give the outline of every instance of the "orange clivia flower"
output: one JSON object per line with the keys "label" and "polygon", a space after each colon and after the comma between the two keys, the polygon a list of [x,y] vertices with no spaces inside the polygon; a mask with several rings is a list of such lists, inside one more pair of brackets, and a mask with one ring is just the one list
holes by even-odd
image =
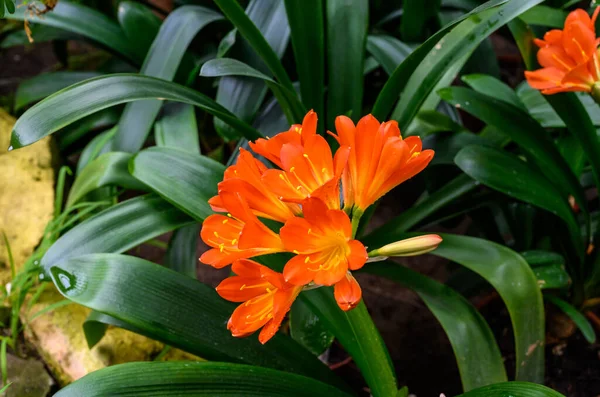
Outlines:
{"label": "orange clivia flower", "polygon": [[227,216],[218,214],[209,216],[203,223],[201,234],[202,240],[212,248],[201,255],[200,261],[218,269],[231,264],[234,260],[284,251],[283,244],[279,236],[262,223],[252,212],[239,193],[224,192],[220,195],[223,207],[229,212]]}
{"label": "orange clivia flower", "polygon": [[285,249],[298,255],[290,259],[285,266],[283,274],[286,281],[296,285],[305,285],[311,282],[320,285],[331,286],[341,281],[349,270],[357,270],[364,265],[368,257],[364,245],[357,240],[352,239],[350,219],[344,211],[330,209],[320,200],[316,198],[309,198],[302,203],[304,218],[296,217],[287,221],[280,231],[281,236]]}
{"label": "orange clivia flower", "polygon": [[250,335],[262,327],[258,340],[263,344],[273,337],[279,328],[281,323],[292,304],[302,289],[302,286],[295,286],[284,281],[283,275],[253,261],[245,259],[234,261],[232,271],[237,275],[226,279],[219,284],[216,289],[217,293],[225,299],[234,302],[245,302],[236,308],[228,322],[228,328],[234,337],[242,337]]}
{"label": "orange clivia flower", "polygon": [[221,193],[225,192],[238,193],[243,197],[252,211],[256,216],[275,220],[283,223],[288,219],[301,213],[300,206],[296,204],[286,203],[280,200],[278,196],[262,181],[262,176],[267,170],[266,166],[258,160],[252,156],[250,152],[240,148],[240,153],[236,164],[227,168],[224,175],[224,180],[218,184],[219,195],[210,199],[209,203],[213,209],[218,212],[226,212],[221,197]]}
{"label": "orange clivia flower", "polygon": [[271,138],[264,139],[262,138],[257,139],[254,143],[250,142],[250,146],[254,152],[266,158],[271,161],[280,168],[284,168],[281,157],[281,150],[284,145],[289,144],[303,146],[308,139],[316,135],[317,123],[317,114],[311,109],[305,116],[301,125],[296,124],[292,125],[288,131],[280,133]]}
{"label": "orange clivia flower", "polygon": [[598,45],[595,29],[595,22],[600,10],[598,6],[591,17],[584,10],[578,9],[570,13],[566,19],[563,30],[555,29],[546,33],[543,40],[535,39],[535,43],[540,49],[537,54],[538,61],[543,68],[538,70],[525,72],[525,76],[530,86],[539,90],[544,94],[550,94],[573,91],[592,92],[595,83],[600,79],[600,66],[596,50]]}
{"label": "orange clivia flower", "polygon": [[334,296],[339,307],[344,311],[350,310],[357,306],[361,299],[362,294],[361,289],[358,283],[349,271],[348,271],[343,279],[334,285]]}
{"label": "orange clivia flower", "polygon": [[431,150],[422,150],[422,144],[419,137],[402,138],[396,121],[391,121],[380,123],[371,114],[359,119],[359,123],[355,126],[351,119],[345,116],[336,117],[335,123],[337,135],[330,133],[343,146],[351,147],[347,166],[342,177],[344,204],[345,208],[356,207],[362,212],[382,196],[401,183],[411,178],[420,172],[429,164],[435,153]]}

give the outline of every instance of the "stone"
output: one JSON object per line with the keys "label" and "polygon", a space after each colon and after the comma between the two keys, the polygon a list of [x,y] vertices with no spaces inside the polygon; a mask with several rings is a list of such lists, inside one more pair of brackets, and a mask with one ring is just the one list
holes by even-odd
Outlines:
{"label": "stone", "polygon": [[54,383],[52,377],[49,375],[41,361],[33,359],[22,359],[11,354],[7,354],[7,368],[8,382],[11,384],[6,393],[5,397],[44,397],[48,395],[51,387]]}

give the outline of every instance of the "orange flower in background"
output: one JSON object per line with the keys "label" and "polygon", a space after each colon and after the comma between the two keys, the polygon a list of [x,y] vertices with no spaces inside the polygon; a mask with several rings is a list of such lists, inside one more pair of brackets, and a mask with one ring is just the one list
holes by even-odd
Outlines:
{"label": "orange flower in background", "polygon": [[280,231],[281,237],[286,250],[298,254],[285,264],[283,275],[286,281],[296,285],[303,285],[313,282],[319,285],[331,286],[342,280],[349,270],[356,270],[362,267],[367,259],[367,252],[362,243],[357,240],[352,239],[350,219],[344,211],[329,209],[320,199],[310,198],[303,202],[303,210],[304,218],[297,217],[287,221]]}
{"label": "orange flower in background", "polygon": [[541,90],[543,94],[552,94],[560,92],[576,91],[591,92],[594,85],[600,78],[600,66],[596,49],[598,45],[595,29],[595,22],[600,10],[598,6],[591,17],[584,10],[580,9],[571,12],[566,19],[563,30],[554,29],[546,33],[543,40],[535,39],[535,43],[540,49],[537,55],[538,61],[543,68],[532,72],[526,71],[525,76],[531,87]]}
{"label": "orange flower in background", "polygon": [[201,255],[200,261],[219,269],[238,259],[279,252],[285,250],[280,237],[263,224],[251,211],[247,204],[238,193],[223,192],[221,196],[222,204],[229,213],[228,215],[211,215],[204,221],[201,232],[201,239],[212,248]]}
{"label": "orange flower in background", "polygon": [[291,126],[287,132],[282,132],[271,138],[267,137],[266,139],[261,138],[257,139],[254,143],[250,142],[250,146],[254,152],[266,158],[271,161],[280,168],[284,168],[280,157],[282,147],[287,144],[303,146],[308,139],[316,135],[317,121],[317,114],[311,110],[305,116],[301,125],[296,124]]}
{"label": "orange flower in background", "polygon": [[331,133],[338,141],[340,145],[352,147],[347,164],[343,174],[342,179],[345,208],[358,207],[362,212],[382,196],[401,183],[411,178],[420,172],[429,164],[435,153],[431,150],[422,150],[422,145],[419,137],[402,138],[396,121],[391,121],[380,123],[371,115],[367,115],[360,120],[356,126],[347,116],[338,116],[335,122],[337,135]]}
{"label": "orange flower in background", "polygon": [[[252,156],[250,152],[240,148],[240,153],[236,165],[231,166],[226,169],[223,181],[218,184],[219,195],[224,192],[239,193],[246,201],[251,210],[256,216],[275,220],[283,223],[290,218],[300,214],[301,210],[299,205],[282,202],[279,198],[261,179],[267,169],[265,165]],[[224,207],[221,196],[217,195],[208,201],[214,211],[221,212],[227,211]]]}
{"label": "orange flower in background", "polygon": [[225,299],[234,302],[245,302],[235,309],[229,321],[227,326],[234,337],[241,337],[248,336],[262,327],[263,328],[259,335],[259,341],[264,344],[277,332],[283,319],[301,290],[302,286],[295,286],[286,282],[281,274],[251,260],[241,259],[233,263],[232,271],[237,275],[226,279],[219,284],[216,289],[217,293]]}

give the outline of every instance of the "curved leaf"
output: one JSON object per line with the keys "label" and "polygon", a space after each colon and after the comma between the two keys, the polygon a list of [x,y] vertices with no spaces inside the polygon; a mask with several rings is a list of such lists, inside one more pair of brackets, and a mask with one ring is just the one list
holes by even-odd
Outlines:
{"label": "curved leaf", "polygon": [[501,100],[521,109],[525,109],[525,105],[521,101],[512,88],[497,78],[483,74],[471,74],[469,75],[462,76],[461,80],[476,91],[484,94],[492,96],[497,99]]}
{"label": "curved leaf", "polygon": [[244,136],[253,140],[261,136],[259,132],[237,118],[228,111],[208,97],[196,91],[174,83],[151,77],[134,74],[115,74],[87,80],[58,92],[32,107],[19,118],[13,129],[11,144],[13,148],[19,148],[33,143],[67,125],[97,111],[119,104],[144,99],[157,98],[192,104],[224,120],[235,128],[239,129]]}
{"label": "curved leaf", "polygon": [[366,48],[381,65],[389,76],[391,75],[401,62],[409,56],[412,51],[412,48],[392,36],[386,35],[369,35],[367,38]]}
{"label": "curved leaf", "polygon": [[130,161],[129,168],[131,174],[136,178],[148,186],[165,199],[200,221],[214,213],[207,201],[217,194],[217,185],[223,178],[225,167],[221,164],[207,157],[189,153],[176,149],[155,147],[147,149],[139,153]]}
{"label": "curved leaf", "polygon": [[456,397],[506,397],[510,396],[527,397],[566,397],[563,395],[545,386],[539,384],[524,382],[506,382],[483,387],[463,394]]}
{"label": "curved leaf", "polygon": [[538,5],[523,13],[520,17],[524,22],[530,25],[536,25],[560,29],[563,29],[565,20],[567,16],[567,11],[543,5]]}
{"label": "curved leaf", "polygon": [[132,156],[131,154],[118,152],[110,152],[100,156],[88,164],[77,176],[67,198],[66,208],[68,208],[84,197],[85,195],[98,188],[105,186],[116,185],[130,189],[137,190],[147,190],[146,186],[130,174],[128,170],[128,163]]}
{"label": "curved leaf", "polygon": [[24,20],[26,17],[30,22],[42,24],[70,31],[97,42],[120,54],[135,64],[140,64],[142,59],[135,48],[135,44],[123,39],[124,33],[118,24],[102,13],[91,8],[76,3],[72,3],[66,0],[60,0],[53,10],[41,16],[30,15],[24,1],[21,1],[14,14],[7,15],[8,19]]}
{"label": "curved leaf", "polygon": [[92,132],[97,132],[112,127],[117,123],[120,116],[120,109],[117,107],[112,107],[92,114],[82,119],[77,123],[69,125],[57,133],[56,137],[58,145],[60,151],[66,151],[71,149],[73,145]]}
{"label": "curved leaf", "polygon": [[140,362],[116,365],[93,372],[58,392],[54,397],[100,397],[125,393],[139,395],[181,396],[182,394],[198,396],[213,396],[222,395],[256,397],[311,397],[317,395],[337,397],[349,396],[340,390],[310,378],[279,371],[246,365],[205,362]]}
{"label": "curved leaf", "polygon": [[300,122],[305,115],[306,111],[303,105],[299,100],[295,92],[291,92],[267,76],[245,64],[234,59],[226,58],[218,58],[206,62],[202,67],[200,74],[206,77],[235,76],[242,76],[260,79],[264,81],[274,94],[278,100],[280,105],[286,114],[289,123]]}
{"label": "curved leaf", "polygon": [[327,128],[333,128],[335,117],[339,115],[347,115],[356,122],[361,116],[362,111],[363,87],[364,74],[363,67],[369,17],[369,5],[367,0],[347,0],[343,1],[326,1],[325,8],[327,37],[327,65],[328,71],[327,120],[326,124]]}
{"label": "curved leaf", "polygon": [[447,70],[477,47],[484,39],[509,21],[530,8],[542,2],[544,0],[510,0],[505,4],[478,17],[471,17],[462,22],[442,39],[434,47],[414,70],[409,79],[391,118],[398,121],[401,130],[409,125],[421,106]]}
{"label": "curved leaf", "polygon": [[[259,108],[265,97],[267,91],[263,82],[238,76],[228,76],[220,79],[215,100],[241,119],[249,123],[253,121]],[[290,29],[287,22],[284,2],[280,0],[251,0],[245,10],[249,20],[254,23],[266,41],[273,50],[278,59],[282,57],[289,41]],[[271,76],[269,69],[247,40],[240,38],[232,48],[228,57],[237,59],[266,75]],[[239,133],[218,119],[214,119],[214,125],[217,132],[227,139],[239,138]]]}
{"label": "curved leaf", "polygon": [[197,275],[198,256],[197,254],[198,242],[201,229],[201,224],[192,224],[176,230],[171,237],[165,257],[164,264],[171,269],[195,279]]}
{"label": "curved leaf", "polygon": [[157,146],[175,148],[195,154],[200,154],[200,146],[198,132],[198,127],[195,114],[195,110],[193,106],[187,104],[177,103],[168,103],[163,108],[163,113],[161,118],[155,124],[154,134]]}
{"label": "curved leaf", "polygon": [[57,262],[76,256],[93,253],[114,252],[123,252],[157,236],[195,222],[191,218],[162,199],[154,195],[147,195],[125,201],[107,209],[79,224],[60,237],[48,250],[39,263],[46,271]]}
{"label": "curved leaf", "polygon": [[296,300],[293,305],[290,312],[290,320],[289,324],[290,330],[290,336],[299,343],[314,354],[318,356],[325,352],[331,345],[334,339],[334,335],[326,328],[318,316],[316,316],[302,300]]}
{"label": "curved leaf", "polygon": [[432,253],[458,263],[477,273],[489,282],[497,291],[504,301],[508,310],[514,330],[516,354],[516,379],[540,383],[544,381],[544,344],[545,338],[544,311],[542,297],[536,278],[531,269],[522,257],[510,249],[483,239],[447,234],[440,234],[444,241]]}
{"label": "curved leaf", "polygon": [[142,4],[131,1],[121,1],[118,6],[117,17],[126,38],[129,42],[134,43],[138,59],[143,59],[145,56],[161,26],[161,20],[157,15],[153,13],[151,9]]}
{"label": "curved leaf", "polygon": [[[222,15],[210,9],[199,6],[182,6],[173,11],[164,21],[146,56],[140,72],[142,74],[170,81],[174,78],[183,57],[191,41],[203,27],[212,22],[223,19]],[[151,129],[152,125],[162,106],[162,101],[149,100],[129,104],[127,105],[119,122],[119,131],[114,139],[113,148],[118,151],[135,152],[139,151]],[[161,97],[163,95],[156,95],[149,98]]]}
{"label": "curved leaf", "polygon": [[319,288],[304,292],[299,296],[321,320],[335,336],[340,343],[351,356],[359,368],[369,387],[371,394],[375,397],[384,397],[396,395],[397,389],[394,368],[385,345],[366,308],[365,304],[361,301],[358,306],[347,312],[340,310],[333,295],[332,288]]}
{"label": "curved leaf", "polygon": [[583,314],[570,304],[555,296],[549,294],[545,294],[544,299],[550,302],[556,306],[566,314],[575,323],[582,333],[586,340],[590,343],[595,343],[596,339],[596,335],[593,327]]}
{"label": "curved leaf", "polygon": [[125,329],[140,334],[144,332],[132,326],[127,323],[108,315],[95,311],[91,311],[83,324],[83,330],[89,350],[92,349],[103,337],[109,325]]}
{"label": "curved leaf", "polygon": [[541,171],[560,191],[560,196],[566,199],[569,195],[573,195],[583,212],[587,214],[587,203],[577,177],[572,172],[565,160],[561,155],[548,134],[539,124],[523,111],[495,98],[461,87],[449,87],[439,91],[440,96],[446,101],[477,117],[486,123],[495,127],[514,141],[535,160]]}
{"label": "curved leaf", "polygon": [[365,266],[364,271],[368,273],[385,277],[397,282],[415,291],[421,298],[439,321],[450,341],[456,358],[464,390],[467,391],[479,387],[507,380],[502,357],[494,336],[485,320],[467,299],[449,287],[402,266],[391,263],[372,263]]}
{"label": "curved leaf", "polygon": [[84,148],[79,158],[77,165],[76,174],[80,174],[84,168],[91,162],[101,155],[110,152],[110,141],[116,132],[116,127],[114,127],[95,136]]}
{"label": "curved leaf", "polygon": [[[324,115],[325,59],[325,41],[323,7],[323,0],[307,0],[300,2],[293,0],[285,0],[287,18],[290,26],[292,43],[296,68],[300,82],[300,89],[302,101],[307,108],[312,109],[319,115]],[[325,118],[321,116],[321,124]]]}
{"label": "curved leaf", "polygon": [[19,85],[15,94],[15,101],[14,106],[16,112],[26,106],[30,105],[58,91],[71,85],[100,75],[100,73],[94,72],[76,72],[67,71],[63,72],[54,72],[44,73],[23,81]]}
{"label": "curved leaf", "polygon": [[49,268],[53,280],[60,292],[70,300],[116,318],[133,326],[145,335],[210,360],[254,364],[303,374],[327,381],[336,381],[335,376],[315,357],[288,337],[278,333],[267,345],[261,345],[256,338],[233,338],[225,325],[235,305],[222,299],[214,289],[191,278],[143,259],[117,254],[90,254],[61,260]]}

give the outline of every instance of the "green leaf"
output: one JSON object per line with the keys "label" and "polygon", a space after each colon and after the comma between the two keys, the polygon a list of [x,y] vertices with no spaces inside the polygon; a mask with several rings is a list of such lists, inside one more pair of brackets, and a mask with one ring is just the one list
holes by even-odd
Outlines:
{"label": "green leaf", "polygon": [[92,114],[82,119],[77,123],[72,124],[59,131],[56,136],[59,149],[61,152],[69,150],[73,147],[74,144],[93,132],[101,131],[109,128],[113,126],[118,122],[120,115],[120,111],[119,107],[113,107]]}
{"label": "green leaf", "polygon": [[118,6],[118,11],[117,16],[119,23],[125,34],[125,38],[130,42],[135,44],[136,55],[138,59],[143,59],[151,46],[153,41],[161,26],[161,19],[149,8],[142,4],[131,1],[121,1]]}
{"label": "green leaf", "polygon": [[398,66],[409,56],[412,51],[412,48],[392,36],[386,35],[369,35],[367,38],[366,50],[381,64],[387,74],[391,75]]}
{"label": "green leaf", "polygon": [[312,109],[320,116],[320,123],[323,124],[325,103],[324,98],[325,76],[325,42],[323,4],[323,0],[307,0],[300,2],[293,0],[285,0],[287,18],[290,26],[292,43],[296,68],[300,82],[300,89],[302,101],[307,108]]}
{"label": "green leaf", "polygon": [[471,17],[462,22],[437,44],[423,59],[411,74],[409,79],[391,118],[398,121],[401,130],[408,126],[426,99],[447,70],[472,51],[487,37],[509,21],[544,0],[510,0],[505,4],[492,11],[488,11],[477,17]]}
{"label": "green leaf", "polygon": [[529,25],[536,25],[553,28],[563,29],[565,20],[568,14],[567,11],[543,5],[538,5],[523,13],[519,18]]}
{"label": "green leaf", "polygon": [[290,314],[290,336],[308,350],[317,356],[323,353],[330,347],[334,340],[334,336],[326,327],[317,315],[314,314],[306,304],[301,299],[294,302]]}
{"label": "green leaf", "polygon": [[15,102],[14,107],[16,112],[17,111],[71,85],[100,75],[100,73],[94,72],[76,72],[67,71],[63,72],[54,72],[44,73],[23,81],[19,85],[15,94]]}
{"label": "green leaf", "polygon": [[583,211],[587,215],[587,203],[577,177],[573,173],[547,133],[539,124],[523,111],[493,97],[482,94],[463,87],[449,87],[439,91],[440,96],[449,103],[457,106],[507,135],[534,159],[542,172],[560,192],[560,197],[565,199],[572,194]]}
{"label": "green leaf", "polygon": [[[167,17],[161,26],[140,70],[141,74],[170,81],[174,78],[178,68],[189,45],[198,32],[208,24],[223,18],[220,14],[210,9],[199,6],[184,6],[178,8]],[[127,105],[119,122],[119,130],[113,142],[113,149],[118,151],[135,152],[139,151],[143,145],[161,108],[163,102],[155,100],[149,100],[132,103]],[[154,95],[147,97],[155,99],[163,95]]]}
{"label": "green leaf", "polygon": [[91,311],[83,324],[83,330],[89,350],[92,349],[104,336],[108,326],[113,326],[125,329],[140,334],[144,332],[136,328],[125,322],[111,316],[95,311]]}
{"label": "green leaf", "polygon": [[48,250],[40,262],[40,266],[47,270],[58,262],[76,256],[93,253],[114,252],[124,252],[148,240],[170,231],[195,222],[192,219],[159,197],[152,195],[146,195],[125,201],[107,209],[79,224],[60,237]]}
{"label": "green leaf", "polygon": [[92,40],[118,53],[135,64],[140,64],[142,59],[135,48],[135,44],[123,39],[124,33],[118,24],[102,13],[91,8],[65,0],[60,0],[52,11],[40,16],[31,15],[23,1],[21,1],[15,13],[7,16],[8,19],[23,20],[26,18],[32,23],[38,23],[66,30],[75,33]]}
{"label": "green leaf", "polygon": [[494,146],[495,143],[486,138],[471,132],[460,132],[458,133],[440,133],[430,136],[423,140],[424,146],[435,150],[435,155],[430,165],[445,164],[454,164],[454,159],[457,153],[466,146],[473,145],[490,146]]}
{"label": "green leaf", "polygon": [[198,129],[194,107],[188,104],[176,103],[167,103],[163,108],[162,117],[155,124],[154,133],[157,146],[175,148],[195,154],[200,154],[200,146],[198,134]]}
{"label": "green leaf", "polygon": [[294,91],[292,83],[277,55],[266,40],[257,27],[244,12],[244,11],[237,2],[224,0],[215,0],[215,4],[220,8],[230,22],[236,27],[238,31],[252,47],[261,58],[280,84],[289,90]]}
{"label": "green leaf", "polygon": [[94,137],[84,148],[78,161],[77,165],[76,174],[81,173],[86,166],[91,162],[101,155],[110,152],[110,141],[116,132],[116,127],[109,130],[103,132]]}
{"label": "green leaf", "polygon": [[299,100],[294,90],[290,91],[264,74],[237,60],[228,58],[218,58],[206,62],[202,67],[200,74],[206,77],[235,76],[241,76],[259,79],[264,81],[274,94],[278,100],[287,117],[290,124],[301,121],[306,112],[304,106]]}
{"label": "green leaf", "polygon": [[521,109],[525,109],[525,105],[521,101],[513,89],[503,82],[496,78],[488,75],[480,74],[472,74],[468,75],[462,76],[461,80],[474,90],[483,94],[490,96],[492,96],[497,99],[503,101]]}
{"label": "green leaf", "polygon": [[566,314],[575,323],[582,333],[586,340],[590,343],[595,343],[596,339],[596,335],[593,327],[583,314],[570,304],[559,298],[553,295],[545,294],[544,299],[552,303]]}
{"label": "green leaf", "polygon": [[528,263],[532,267],[544,266],[551,265],[560,264],[564,265],[565,261],[562,255],[554,252],[539,250],[532,250],[519,253]]}
{"label": "green leaf", "polygon": [[460,175],[426,198],[418,202],[400,215],[374,230],[366,236],[360,239],[365,245],[371,247],[380,246],[400,240],[405,233],[427,217],[433,214],[438,210],[453,202],[458,198],[474,190],[480,183],[465,175]]}
{"label": "green leaf", "polygon": [[384,397],[395,395],[397,389],[394,368],[385,345],[367,310],[365,304],[361,301],[358,306],[347,312],[340,310],[333,295],[332,289],[323,287],[301,293],[300,297],[321,320],[335,336],[338,341],[352,357],[370,388],[370,393],[375,397]]}
{"label": "green leaf", "polygon": [[207,201],[217,194],[217,184],[222,180],[225,167],[221,164],[207,157],[185,152],[178,149],[153,147],[138,153],[130,162],[129,166],[130,174],[147,185],[162,197],[195,218],[200,221],[214,213]]}
{"label": "green leaf", "polygon": [[[260,106],[266,96],[266,88],[263,82],[234,75],[220,78],[217,92],[216,101],[244,121],[249,123],[253,121]],[[274,52],[278,59],[282,57],[289,41],[290,30],[286,17],[284,2],[279,0],[251,0],[245,11],[250,21],[255,24],[257,28]],[[268,76],[272,75],[260,56],[254,51],[251,44],[242,37],[233,48],[229,55],[230,58],[235,58]],[[214,124],[216,130],[219,134],[227,139],[233,139],[239,137],[239,133],[216,118]],[[295,92],[291,93],[295,96]]]}
{"label": "green leaf", "polygon": [[545,386],[539,384],[524,382],[504,382],[476,389],[456,397],[507,397],[511,396],[526,397],[565,397],[565,396]]}
{"label": "green leaf", "polygon": [[19,118],[13,129],[11,144],[14,148],[19,148],[33,143],[67,125],[97,111],[119,104],[143,99],[158,98],[192,104],[222,119],[241,131],[243,135],[252,140],[260,137],[260,133],[245,123],[241,121],[228,111],[208,97],[196,91],[174,83],[151,77],[134,74],[116,74],[94,78],[74,85],[54,94],[32,107]]}
{"label": "green leaf", "polygon": [[255,337],[243,338],[233,338],[225,325],[235,306],[219,297],[214,289],[191,278],[143,259],[117,254],[90,254],[62,260],[49,267],[53,282],[64,296],[77,303],[114,317],[135,327],[145,335],[210,360],[254,364],[303,374],[327,381],[336,382],[336,378],[319,360],[288,337],[279,333],[263,347]]}
{"label": "green leaf", "polygon": [[176,230],[171,237],[164,261],[166,266],[171,269],[195,279],[197,275],[198,256],[197,255],[198,241],[201,228],[201,224],[192,224]]}
{"label": "green leaf", "polygon": [[276,397],[286,396],[295,397],[311,397],[316,395],[338,397],[350,396],[338,389],[307,377],[259,367],[235,364],[204,362],[137,362],[112,366],[91,373],[58,392],[54,397],[100,397],[125,393],[135,395],[180,396],[184,394],[196,396],[215,396]]}
{"label": "green leaf", "polygon": [[430,27],[432,20],[436,21],[441,4],[441,0],[431,0],[427,1],[413,0],[408,0],[403,3],[403,13],[400,26],[400,30],[403,40],[411,42],[419,41],[423,38],[423,34],[426,27]]}
{"label": "green leaf", "polygon": [[398,264],[389,263],[372,263],[365,266],[364,271],[368,273],[385,277],[415,291],[420,296],[442,326],[451,343],[457,362],[464,391],[468,391],[475,388],[507,380],[503,359],[493,334],[485,320],[469,301],[451,288]]}
{"label": "green leaf", "polygon": [[571,284],[571,279],[563,264],[551,264],[553,265],[539,266],[535,267],[532,269],[535,275],[538,280],[538,284],[541,289],[567,289]]}
{"label": "green leaf", "polygon": [[92,191],[101,187],[115,185],[134,190],[147,190],[148,188],[142,183],[131,175],[128,170],[128,162],[132,157],[131,153],[111,152],[102,155],[89,163],[77,176],[70,191],[67,199],[66,208],[70,207]]}
{"label": "green leaf", "polygon": [[342,115],[347,115],[356,121],[360,118],[362,113],[363,81],[364,77],[363,68],[369,16],[369,5],[367,0],[348,0],[344,1],[327,1],[325,5],[326,9],[328,86],[327,105],[327,119],[326,126],[331,129],[334,124],[335,117]]}
{"label": "green leaf", "polygon": [[[82,37],[71,32],[49,26],[36,24],[30,26],[32,36],[35,44],[57,40],[81,40]],[[9,48],[17,46],[32,46],[24,29],[19,29],[5,35],[0,40],[0,48]]]}
{"label": "green leaf", "polygon": [[516,379],[541,383],[544,379],[544,311],[542,297],[536,278],[528,264],[523,258],[513,251],[505,247],[483,239],[447,234],[440,234],[444,241],[432,253],[458,263],[475,272],[488,281],[497,291],[504,301],[510,315],[515,337],[516,361]]}
{"label": "green leaf", "polygon": [[519,18],[515,18],[507,24],[514,38],[525,63],[526,69],[531,70],[537,63],[536,55],[538,48],[534,45],[533,40],[535,37],[528,25]]}

